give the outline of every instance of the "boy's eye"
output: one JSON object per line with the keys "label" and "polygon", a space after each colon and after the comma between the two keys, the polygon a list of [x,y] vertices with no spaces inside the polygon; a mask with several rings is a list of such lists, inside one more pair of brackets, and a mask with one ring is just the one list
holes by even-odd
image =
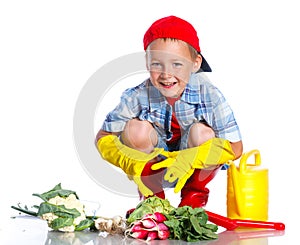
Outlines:
{"label": "boy's eye", "polygon": [[152,65],[150,66],[153,71],[161,71],[162,69],[162,64],[158,62],[154,62],[150,64]]}
{"label": "boy's eye", "polygon": [[155,67],[160,67],[162,65],[160,63],[156,62],[150,64],[152,65],[150,66]]}
{"label": "boy's eye", "polygon": [[174,65],[173,66],[176,68],[180,68],[182,65],[182,63],[176,62],[172,64]]}

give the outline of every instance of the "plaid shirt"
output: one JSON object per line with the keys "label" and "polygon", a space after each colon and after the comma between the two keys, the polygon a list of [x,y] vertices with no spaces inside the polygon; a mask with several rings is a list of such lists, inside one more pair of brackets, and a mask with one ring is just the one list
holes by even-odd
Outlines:
{"label": "plaid shirt", "polygon": [[[241,141],[241,135],[232,110],[222,94],[215,86],[211,84],[206,76],[202,73],[191,74],[190,80],[185,89],[180,99],[175,104],[175,115],[182,130],[187,131],[193,123],[200,122],[206,123],[214,130],[216,137],[226,139],[232,142]],[[102,126],[102,130],[110,132],[120,132],[124,130],[125,125],[128,120],[135,118],[149,121],[154,127],[162,138],[169,141],[172,137],[171,127],[172,107],[168,103],[163,95],[152,84],[149,78],[142,83],[136,87],[125,90],[121,96],[121,100],[114,110],[108,114]]]}

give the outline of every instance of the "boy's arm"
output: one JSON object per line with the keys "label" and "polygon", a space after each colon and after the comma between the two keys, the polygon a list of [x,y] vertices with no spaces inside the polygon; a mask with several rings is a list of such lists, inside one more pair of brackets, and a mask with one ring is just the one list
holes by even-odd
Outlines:
{"label": "boy's arm", "polygon": [[95,140],[95,142],[96,146],[98,141],[100,141],[98,140],[105,136],[110,135],[114,135],[118,136],[122,133],[120,132],[111,132],[105,131],[101,129],[100,129],[97,134]]}
{"label": "boy's arm", "polygon": [[233,152],[234,152],[235,156],[235,159],[234,160],[238,159],[242,154],[243,152],[243,145],[242,141],[237,141],[239,142],[230,142],[231,147]]}

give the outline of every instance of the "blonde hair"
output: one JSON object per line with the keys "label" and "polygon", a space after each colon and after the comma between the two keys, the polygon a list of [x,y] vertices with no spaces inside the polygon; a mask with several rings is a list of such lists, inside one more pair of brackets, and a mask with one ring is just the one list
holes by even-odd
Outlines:
{"label": "blonde hair", "polygon": [[[191,57],[193,61],[197,59],[195,58],[197,58],[199,54],[196,49],[189,44],[179,39],[173,38],[159,38],[162,39],[164,41],[170,40],[171,41],[179,41],[184,42],[188,46],[190,54],[191,54]],[[151,42],[148,46],[146,51],[148,51],[150,46],[151,46]]]}

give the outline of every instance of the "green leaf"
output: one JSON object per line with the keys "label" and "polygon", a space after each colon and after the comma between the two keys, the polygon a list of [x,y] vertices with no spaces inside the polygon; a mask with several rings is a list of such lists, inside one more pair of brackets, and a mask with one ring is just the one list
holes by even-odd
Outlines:
{"label": "green leaf", "polygon": [[199,223],[198,219],[193,215],[190,217],[190,220],[194,229],[198,234],[202,235],[202,230]]}
{"label": "green leaf", "polygon": [[168,220],[164,222],[168,227],[171,233],[170,239],[182,240],[192,242],[203,240],[208,240],[215,239],[219,236],[214,233],[218,227],[212,224],[207,224],[208,218],[207,214],[203,208],[196,208],[194,209],[189,206],[182,206],[184,207],[179,207],[173,210],[166,216]]}
{"label": "green leaf", "polygon": [[196,235],[190,232],[187,232],[187,236],[185,240],[188,242],[195,242],[201,240],[201,238],[196,236],[194,236]]}
{"label": "green leaf", "polygon": [[167,214],[171,212],[174,208],[167,199],[162,199],[158,197],[154,196],[141,201],[138,205],[137,205],[135,209],[130,215],[127,220],[129,224],[137,220],[142,218],[143,215],[156,212],[160,212],[166,215]]}
{"label": "green leaf", "polygon": [[39,197],[43,200],[45,201],[49,201],[50,199],[55,197],[58,196],[63,197],[67,197],[71,194],[73,194],[75,195],[77,199],[79,199],[75,191],[63,189],[61,188],[61,184],[59,184],[54,187],[54,188],[47,192],[40,194],[38,194],[34,193],[33,196],[35,196]]}
{"label": "green leaf", "polygon": [[214,224],[205,224],[204,227],[214,232],[217,232],[218,228],[218,226]]}
{"label": "green leaf", "polygon": [[16,210],[32,216],[38,216],[38,213],[30,210],[26,207],[22,208],[19,204],[17,208],[16,206],[12,206],[10,207]]}
{"label": "green leaf", "polygon": [[206,211],[202,208],[195,208],[192,210],[194,210],[193,214],[196,215],[204,213]]}
{"label": "green leaf", "polygon": [[188,216],[189,212],[189,209],[192,207],[186,206],[182,206],[184,207],[180,207],[176,209],[176,215],[181,216],[188,217],[189,215]]}
{"label": "green leaf", "polygon": [[45,202],[41,203],[38,213],[38,216],[41,216],[46,213],[52,213],[60,217],[69,218],[76,218],[80,216],[81,214],[76,208],[70,209],[67,208],[63,205],[56,205]]}
{"label": "green leaf", "polygon": [[81,231],[85,229],[89,228],[94,225],[94,221],[91,219],[87,219],[83,220],[76,226],[75,231]]}
{"label": "green leaf", "polygon": [[218,234],[217,234],[212,231],[208,229],[205,229],[204,227],[203,238],[206,238],[206,240],[212,239],[216,239],[218,238]]}
{"label": "green leaf", "polygon": [[202,210],[204,211],[198,214],[198,219],[201,226],[205,226],[205,224],[206,224],[208,220],[208,216],[204,210]]}
{"label": "green leaf", "polygon": [[179,220],[175,219],[169,219],[171,220],[164,221],[164,224],[168,226],[169,227],[170,227],[174,228],[179,226],[180,224]]}
{"label": "green leaf", "polygon": [[73,225],[74,221],[74,219],[72,218],[64,218],[60,217],[55,219],[54,219],[49,226],[54,230],[57,230],[64,227]]}

